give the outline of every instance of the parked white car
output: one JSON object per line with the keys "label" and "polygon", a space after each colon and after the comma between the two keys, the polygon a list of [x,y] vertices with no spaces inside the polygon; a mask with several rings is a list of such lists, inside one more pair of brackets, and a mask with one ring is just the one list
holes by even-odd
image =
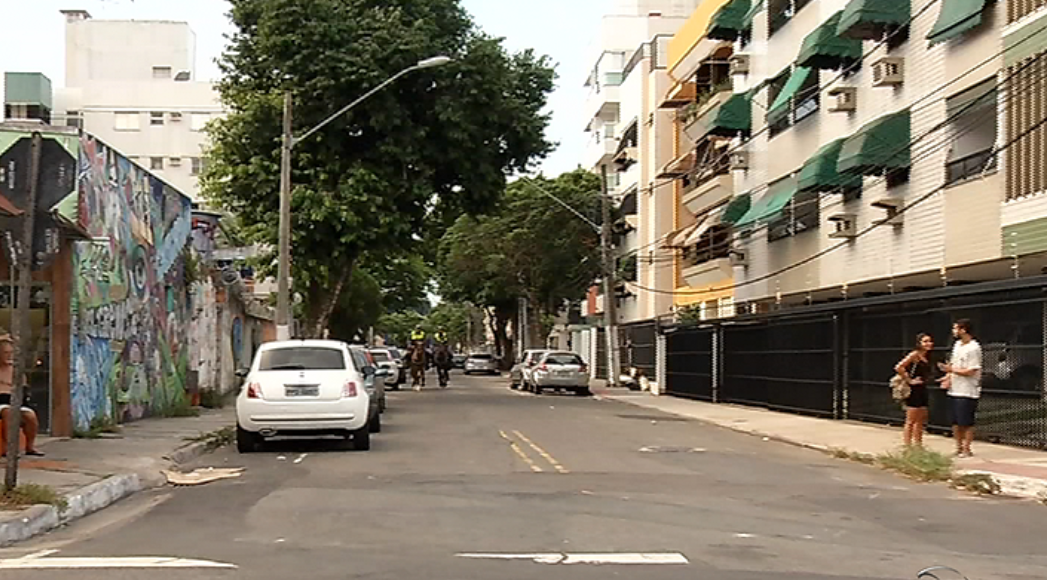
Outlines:
{"label": "parked white car", "polygon": [[530,375],[531,371],[541,357],[541,356],[550,351],[545,349],[531,349],[525,350],[520,360],[510,371],[510,388],[516,389],[529,384]]}
{"label": "parked white car", "polygon": [[576,354],[572,352],[547,352],[541,356],[537,364],[530,372],[527,387],[536,394],[540,394],[545,390],[553,389],[565,391],[571,391],[580,396],[591,396],[589,371],[584,361]]}
{"label": "parked white car", "polygon": [[393,356],[390,350],[382,348],[371,348],[370,352],[378,368],[387,370],[390,374],[385,377],[385,385],[394,388],[398,385],[398,380],[400,369],[398,361]]}
{"label": "parked white car", "polygon": [[370,398],[364,387],[366,377],[376,371],[371,367],[360,368],[354,362],[347,344],[329,340],[294,340],[263,343],[249,368],[237,372],[244,380],[236,402],[237,426],[237,449],[242,453],[256,451],[266,438],[277,436],[318,436],[333,435],[344,437],[357,451],[370,449],[369,412]]}

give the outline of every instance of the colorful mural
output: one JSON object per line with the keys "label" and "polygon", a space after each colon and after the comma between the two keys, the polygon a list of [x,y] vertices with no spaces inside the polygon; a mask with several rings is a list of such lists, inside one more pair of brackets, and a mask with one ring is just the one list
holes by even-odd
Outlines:
{"label": "colorful mural", "polygon": [[86,133],[80,140],[77,181],[79,188],[77,222],[94,240],[77,243],[73,252],[75,287],[72,306],[73,315],[71,392],[74,425],[84,430],[96,419],[105,418],[127,421],[150,415],[165,414],[186,405],[187,327],[191,311],[183,275],[183,256],[191,235],[191,200]]}

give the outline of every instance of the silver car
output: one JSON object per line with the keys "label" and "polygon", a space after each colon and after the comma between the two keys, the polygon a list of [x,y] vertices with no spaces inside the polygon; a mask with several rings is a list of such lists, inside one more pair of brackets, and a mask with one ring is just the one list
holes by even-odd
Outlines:
{"label": "silver car", "polygon": [[545,353],[530,373],[529,387],[537,394],[541,394],[543,390],[552,389],[567,391],[572,391],[579,396],[587,396],[591,394],[589,383],[590,379],[587,365],[578,355],[572,352],[563,352],[558,351]]}
{"label": "silver car", "polygon": [[495,375],[499,374],[498,362],[493,355],[485,353],[477,353],[469,355],[465,362],[464,374],[468,375],[476,373]]}
{"label": "silver car", "polygon": [[517,389],[528,384],[530,376],[530,372],[537,363],[541,356],[551,351],[544,349],[531,349],[524,352],[519,362],[514,365],[510,372],[510,388]]}

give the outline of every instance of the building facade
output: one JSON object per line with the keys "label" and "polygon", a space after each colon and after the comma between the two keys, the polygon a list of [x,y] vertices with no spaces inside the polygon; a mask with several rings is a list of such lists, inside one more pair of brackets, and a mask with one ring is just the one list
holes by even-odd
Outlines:
{"label": "building facade", "polygon": [[223,112],[213,84],[198,79],[196,73],[196,37],[186,22],[165,21],[117,21],[92,19],[85,10],[62,11],[66,18],[66,83],[55,93],[55,123],[81,128],[111,144],[130,158],[196,199],[198,195],[197,179],[205,164],[203,149],[206,141],[205,125]]}

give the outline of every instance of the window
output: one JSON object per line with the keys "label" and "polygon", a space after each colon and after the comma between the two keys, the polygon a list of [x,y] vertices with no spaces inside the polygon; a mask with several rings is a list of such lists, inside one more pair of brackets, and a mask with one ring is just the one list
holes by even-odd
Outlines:
{"label": "window", "polygon": [[[793,125],[815,114],[820,108],[819,70],[815,69],[808,69],[793,67],[782,72],[769,83],[768,96],[769,111],[768,115],[769,135],[773,137]],[[776,102],[783,91],[789,91],[790,95],[784,95],[783,98],[788,98],[787,102],[779,106]],[[776,114],[772,117],[770,109],[775,108]],[[801,79],[799,86],[794,85]]]}
{"label": "window", "polygon": [[817,112],[820,106],[819,74],[819,70],[812,70],[797,92],[793,100],[793,122],[797,123]]}
{"label": "window", "polygon": [[952,141],[946,164],[946,185],[977,177],[996,168],[996,155],[994,149],[997,137],[998,126],[996,78],[992,78],[947,99],[946,105],[950,136]]}
{"label": "window", "polygon": [[[790,75],[790,70],[787,69],[768,82],[767,99],[767,103],[768,109],[785,87],[787,81]],[[791,126],[791,116],[787,114],[779,118],[772,121],[768,119],[770,137],[774,136]]]}
{"label": "window", "polygon": [[572,365],[583,366],[584,364],[580,357],[576,354],[566,353],[550,353],[544,359],[544,363],[554,365]]}
{"label": "window", "polygon": [[384,352],[380,351],[371,351],[371,354],[374,360],[379,363],[386,362],[391,362],[390,355]]}
{"label": "window", "polygon": [[[794,236],[806,231],[818,228],[820,215],[819,208],[819,192],[809,191],[795,194],[779,215],[768,223],[768,241],[770,242]],[[777,187],[775,183],[770,187]],[[781,180],[779,184],[786,180]]]}
{"label": "window", "polygon": [[339,349],[312,347],[295,347],[293,348],[284,348],[270,349],[262,352],[259,361],[259,371],[296,370],[342,370],[346,368],[343,351]]}
{"label": "window", "polygon": [[120,131],[138,131],[140,128],[140,114],[137,112],[117,112],[115,115],[114,129]]}
{"label": "window", "polygon": [[768,36],[772,35],[783,27],[794,16],[812,0],[769,0],[767,5],[768,19]]}
{"label": "window", "polygon": [[164,164],[163,157],[150,157],[150,170],[163,170]]}
{"label": "window", "polygon": [[179,157],[171,157],[168,161],[168,165],[172,167],[177,167],[181,166],[183,160]]}
{"label": "window", "polygon": [[719,259],[729,258],[731,243],[731,232],[729,227],[718,225],[709,228],[700,238],[697,244],[685,250],[684,259],[690,265],[696,265]]}
{"label": "window", "polygon": [[83,130],[83,119],[79,111],[68,111],[66,119],[66,126],[73,127]]}
{"label": "window", "polygon": [[164,125],[164,112],[150,112],[150,125],[156,126],[160,126]]}
{"label": "window", "polygon": [[210,115],[206,113],[191,113],[191,131],[200,131],[204,130],[206,124],[210,119]]}
{"label": "window", "polygon": [[152,75],[154,79],[167,79],[171,78],[172,74],[172,68],[169,66],[153,66],[152,69]]}
{"label": "window", "polygon": [[191,160],[191,174],[195,176],[201,174],[206,168],[207,164],[206,159],[197,157],[193,157]]}

